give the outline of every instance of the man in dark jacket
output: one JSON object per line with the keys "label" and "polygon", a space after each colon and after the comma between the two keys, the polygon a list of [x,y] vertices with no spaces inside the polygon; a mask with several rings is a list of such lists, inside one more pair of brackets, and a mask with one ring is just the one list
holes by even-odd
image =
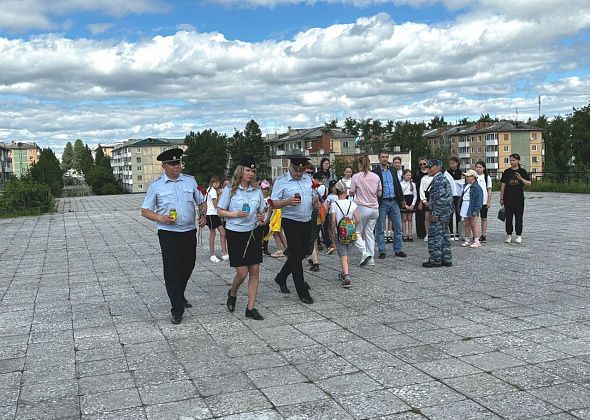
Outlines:
{"label": "man in dark jacket", "polygon": [[379,218],[376,225],[376,239],[379,250],[379,258],[383,260],[386,256],[384,232],[384,226],[388,216],[392,219],[394,230],[394,240],[393,249],[396,256],[403,257],[407,256],[402,248],[402,234],[401,211],[400,209],[404,199],[400,183],[395,170],[388,163],[389,157],[389,153],[384,150],[379,153],[380,166],[372,171],[378,175],[381,181],[383,189],[382,195],[379,199]]}

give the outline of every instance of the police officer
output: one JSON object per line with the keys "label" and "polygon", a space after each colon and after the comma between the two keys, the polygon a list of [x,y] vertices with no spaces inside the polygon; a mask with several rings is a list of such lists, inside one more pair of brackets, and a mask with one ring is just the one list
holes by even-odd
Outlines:
{"label": "police officer", "polygon": [[304,281],[302,262],[304,258],[310,235],[310,222],[313,208],[319,208],[320,204],[316,194],[312,193],[312,178],[305,171],[306,165],[309,158],[300,156],[291,156],[289,171],[275,181],[269,203],[272,207],[282,209],[282,226],[288,243],[289,253],[287,260],[275,278],[275,282],[280,285],[281,293],[291,293],[286,285],[287,278],[291,273],[300,300],[305,303],[310,304],[314,302]]}
{"label": "police officer", "polygon": [[449,181],[442,172],[442,161],[435,159],[430,159],[427,164],[428,174],[433,177],[431,184],[429,200],[429,207],[431,212],[428,239],[429,260],[423,263],[422,266],[428,268],[439,267],[444,266],[448,267],[452,266],[452,262],[451,247],[449,235],[449,220],[453,211],[453,192],[452,187]]}
{"label": "police officer", "polygon": [[177,325],[181,322],[184,309],[192,306],[186,299],[184,295],[187,283],[195,266],[196,256],[196,213],[195,204],[200,205],[205,201],[194,178],[181,172],[181,158],[183,150],[175,147],[162,153],[156,159],[161,162],[164,173],[150,185],[141,208],[141,214],[148,219],[157,222],[159,241],[162,253],[164,278],[167,292],[171,303],[172,323]]}

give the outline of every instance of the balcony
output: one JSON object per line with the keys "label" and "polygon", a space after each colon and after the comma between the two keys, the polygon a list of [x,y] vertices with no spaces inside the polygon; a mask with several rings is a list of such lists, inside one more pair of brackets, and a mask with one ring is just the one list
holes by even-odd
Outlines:
{"label": "balcony", "polygon": [[498,157],[498,152],[496,151],[486,151],[485,156],[488,157]]}
{"label": "balcony", "polygon": [[486,163],[486,167],[489,171],[489,169],[493,169],[497,170],[498,168],[498,163]]}
{"label": "balcony", "polygon": [[470,153],[459,153],[459,158],[461,159],[470,158]]}
{"label": "balcony", "polygon": [[459,140],[458,145],[459,148],[464,147],[470,147],[470,142],[468,141],[460,141]]}
{"label": "balcony", "polygon": [[486,146],[497,146],[498,144],[498,140],[496,139],[489,139],[487,140],[486,141]]}

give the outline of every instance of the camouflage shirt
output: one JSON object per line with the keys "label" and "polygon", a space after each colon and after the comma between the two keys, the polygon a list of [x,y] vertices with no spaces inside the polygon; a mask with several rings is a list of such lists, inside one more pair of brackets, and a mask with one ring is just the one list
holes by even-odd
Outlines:
{"label": "camouflage shirt", "polygon": [[442,172],[435,175],[431,183],[429,201],[432,216],[436,216],[440,219],[444,219],[449,218],[453,211],[453,194],[451,185]]}

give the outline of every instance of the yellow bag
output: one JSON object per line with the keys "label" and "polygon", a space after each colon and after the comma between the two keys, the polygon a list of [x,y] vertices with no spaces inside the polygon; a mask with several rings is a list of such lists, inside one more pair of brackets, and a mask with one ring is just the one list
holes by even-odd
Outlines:
{"label": "yellow bag", "polygon": [[271,217],[269,224],[269,233],[265,236],[264,241],[268,241],[273,235],[276,232],[280,232],[282,228],[281,223],[281,209],[275,209]]}

